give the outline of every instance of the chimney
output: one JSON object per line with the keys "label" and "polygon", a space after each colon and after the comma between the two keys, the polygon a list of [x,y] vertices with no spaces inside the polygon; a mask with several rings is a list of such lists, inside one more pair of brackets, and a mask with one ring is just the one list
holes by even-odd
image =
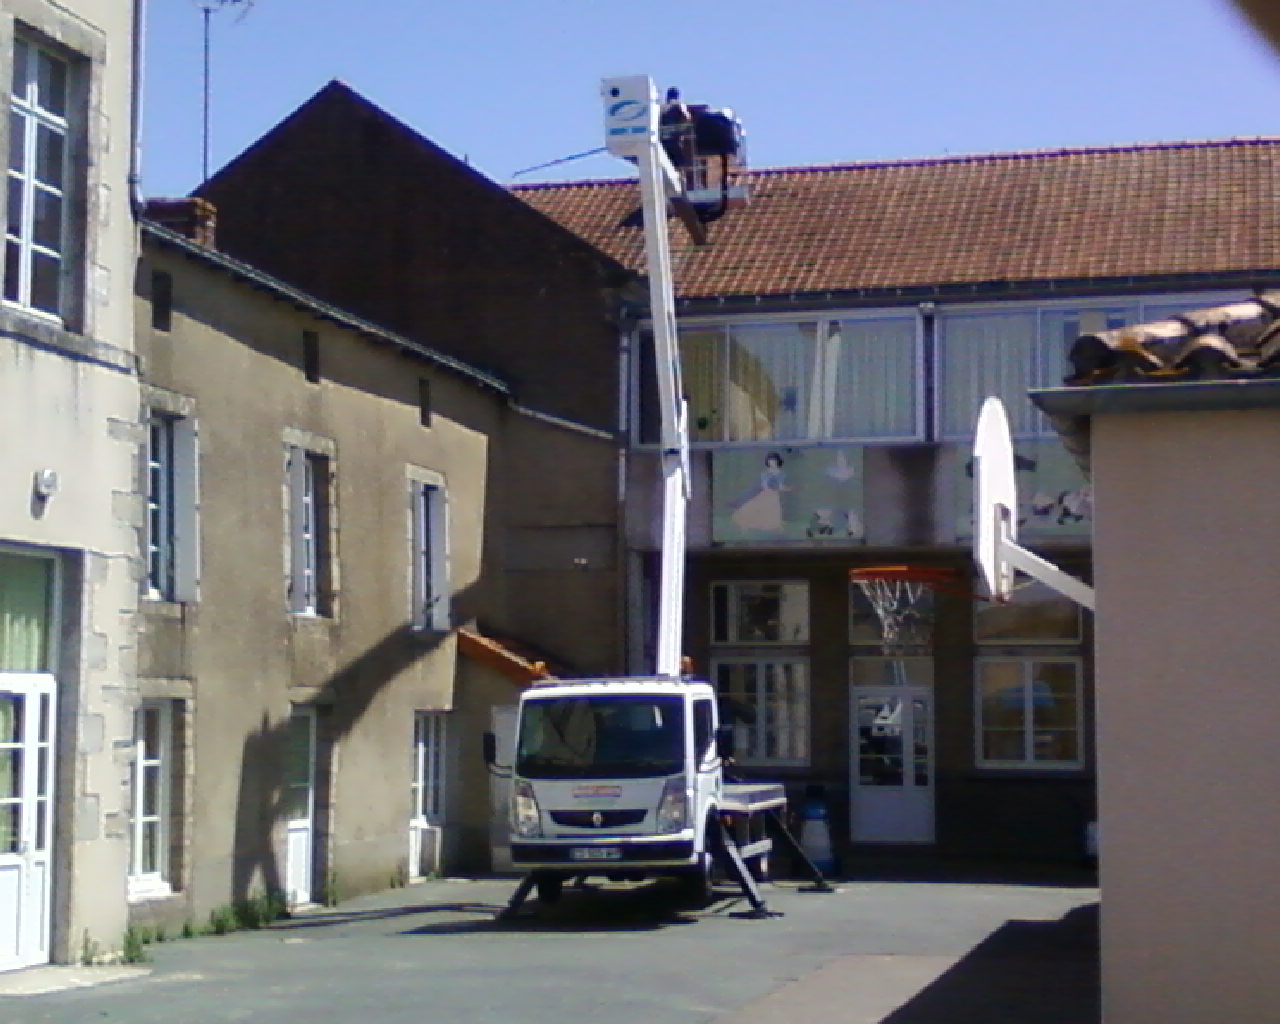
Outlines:
{"label": "chimney", "polygon": [[178,233],[202,246],[212,249],[216,248],[216,207],[206,199],[193,197],[151,199],[146,201],[144,208],[145,218]]}

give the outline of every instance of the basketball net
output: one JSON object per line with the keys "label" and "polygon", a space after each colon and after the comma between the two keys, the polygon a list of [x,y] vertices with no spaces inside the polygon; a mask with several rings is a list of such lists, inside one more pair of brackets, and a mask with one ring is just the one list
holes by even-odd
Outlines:
{"label": "basketball net", "polygon": [[925,611],[923,598],[932,588],[929,583],[918,580],[895,578],[862,577],[855,581],[876,614],[880,627],[883,652],[887,657],[901,657],[904,653],[928,649],[932,638],[932,616]]}

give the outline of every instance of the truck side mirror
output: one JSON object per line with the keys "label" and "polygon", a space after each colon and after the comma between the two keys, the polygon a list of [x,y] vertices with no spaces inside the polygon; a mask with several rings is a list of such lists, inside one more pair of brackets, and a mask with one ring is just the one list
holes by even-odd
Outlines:
{"label": "truck side mirror", "polygon": [[485,731],[482,736],[483,757],[486,764],[491,766],[495,764],[497,747],[496,736],[492,731]]}
{"label": "truck side mirror", "polygon": [[716,729],[716,740],[717,750],[721,758],[728,759],[733,757],[735,747],[733,726],[723,725]]}

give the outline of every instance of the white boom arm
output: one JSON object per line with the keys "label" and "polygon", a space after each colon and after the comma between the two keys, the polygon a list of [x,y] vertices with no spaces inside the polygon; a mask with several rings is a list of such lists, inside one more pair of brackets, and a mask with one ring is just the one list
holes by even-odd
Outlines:
{"label": "white boom arm", "polygon": [[674,301],[673,277],[667,223],[667,197],[683,193],[682,181],[662,149],[659,132],[660,109],[655,85],[647,75],[607,79],[602,86],[605,113],[606,143],[610,153],[636,162],[639,174],[661,424],[660,437],[663,482],[660,584],[655,674],[672,677],[681,676],[681,658],[687,509],[690,488],[687,413],[682,389]]}

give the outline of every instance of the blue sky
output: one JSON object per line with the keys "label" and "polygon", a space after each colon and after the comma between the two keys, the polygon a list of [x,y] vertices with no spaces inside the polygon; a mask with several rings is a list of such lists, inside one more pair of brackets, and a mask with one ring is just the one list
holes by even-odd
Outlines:
{"label": "blue sky", "polygon": [[[679,85],[686,100],[733,107],[746,124],[750,165],[762,167],[1135,142],[1280,134],[1280,58],[1266,48],[1225,0],[707,0],[684,4],[663,0],[624,4],[590,0],[257,0],[242,17],[233,8],[213,15],[213,169],[228,161],[332,78],[339,78],[456,155],[505,184],[516,170],[602,145],[598,89],[601,77],[649,73],[661,87]],[[201,170],[201,13],[195,0],[149,0],[144,128],[144,188],[150,196],[183,194],[199,183]],[[515,181],[622,176],[626,165],[600,155]]]}

